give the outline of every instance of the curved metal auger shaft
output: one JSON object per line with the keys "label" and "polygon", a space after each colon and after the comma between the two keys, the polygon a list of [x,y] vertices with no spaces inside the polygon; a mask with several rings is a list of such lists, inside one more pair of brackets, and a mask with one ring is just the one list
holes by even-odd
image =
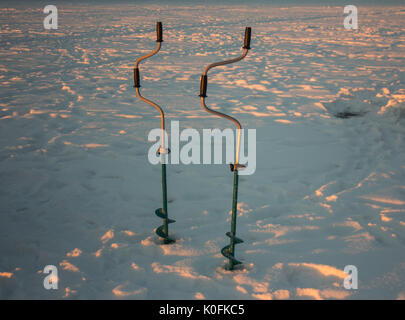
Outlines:
{"label": "curved metal auger shaft", "polygon": [[222,255],[229,259],[228,270],[233,270],[235,265],[242,264],[234,257],[235,251],[235,245],[243,242],[243,240],[236,237],[236,227],[237,207],[238,185],[238,170],[245,167],[239,163],[240,143],[241,132],[242,126],[238,120],[224,113],[210,109],[206,106],[205,101],[207,89],[208,78],[207,74],[210,69],[219,66],[221,66],[237,62],[243,59],[247,54],[250,47],[251,31],[251,27],[246,27],[245,31],[244,46],[244,50],[241,56],[229,60],[213,63],[209,65],[205,68],[201,78],[200,90],[201,104],[204,110],[208,112],[231,121],[235,123],[238,128],[237,147],[236,145],[235,163],[231,165],[231,169],[234,173],[233,193],[231,227],[231,231],[225,234],[230,238],[230,244],[221,249]]}
{"label": "curved metal auger shaft", "polygon": [[137,59],[135,63],[134,74],[134,86],[136,89],[137,97],[141,100],[157,109],[160,113],[161,125],[161,147],[159,150],[159,154],[161,155],[162,171],[162,194],[163,208],[155,209],[155,214],[163,220],[163,225],[159,226],[156,230],[156,234],[163,239],[165,244],[175,242],[175,240],[169,237],[169,231],[168,224],[176,222],[173,220],[168,218],[167,201],[167,192],[166,169],[166,164],[164,160],[165,154],[169,153],[169,149],[165,147],[165,121],[164,112],[162,108],[158,105],[152,101],[142,96],[140,90],[140,84],[139,63],[144,60],[156,54],[160,50],[161,46],[161,42],[163,42],[162,26],[161,22],[157,22],[157,40],[156,40],[158,44],[155,50]]}

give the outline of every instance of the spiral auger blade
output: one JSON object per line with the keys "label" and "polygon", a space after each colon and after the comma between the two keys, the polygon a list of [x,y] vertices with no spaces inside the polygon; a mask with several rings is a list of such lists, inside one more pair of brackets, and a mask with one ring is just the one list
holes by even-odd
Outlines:
{"label": "spiral auger blade", "polygon": [[[242,262],[236,259],[231,251],[231,244],[230,244],[222,248],[221,251],[222,255],[226,258],[229,259],[230,265],[229,263],[228,269],[232,270],[234,266],[241,264],[242,264]],[[227,236],[231,239],[231,243],[233,242],[233,245],[239,244],[244,242],[242,239],[238,238],[231,233],[232,232],[227,232],[226,235]],[[232,268],[231,266],[232,264]]]}
{"label": "spiral auger blade", "polygon": [[159,237],[163,238],[164,243],[167,244],[175,242],[175,240],[169,237],[167,225],[176,222],[175,220],[171,219],[169,219],[166,213],[165,214],[163,208],[158,208],[160,209],[155,210],[155,215],[164,220],[162,225],[157,228],[155,232]]}

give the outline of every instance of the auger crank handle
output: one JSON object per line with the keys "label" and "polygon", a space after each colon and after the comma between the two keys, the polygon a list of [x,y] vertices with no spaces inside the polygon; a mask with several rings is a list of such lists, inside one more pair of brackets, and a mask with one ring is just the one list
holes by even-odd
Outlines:
{"label": "auger crank handle", "polygon": [[134,70],[134,87],[137,88],[141,87],[140,84],[140,77],[139,70],[138,66],[140,62],[154,55],[160,50],[161,46],[161,42],[163,42],[163,35],[162,24],[161,22],[157,22],[156,29],[157,40],[155,41],[159,43],[156,49],[150,53],[147,54],[137,59]]}

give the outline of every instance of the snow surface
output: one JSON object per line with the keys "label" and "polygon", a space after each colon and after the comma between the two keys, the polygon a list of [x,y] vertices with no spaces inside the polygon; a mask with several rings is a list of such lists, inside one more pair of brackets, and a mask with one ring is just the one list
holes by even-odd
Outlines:
{"label": "snow surface", "polygon": [[[405,298],[405,67],[404,6],[359,6],[359,31],[348,31],[343,28],[343,6],[268,6],[252,2],[248,5],[134,4],[59,4],[59,30],[43,30],[43,7],[38,4],[2,5],[0,35],[0,298],[34,299],[85,298],[173,299],[390,299]],[[236,257],[244,261],[244,268],[232,272],[226,271],[220,249],[228,243],[225,233],[229,229],[233,177],[227,165],[168,165],[169,215],[178,222],[169,226],[178,241],[173,245],[162,245],[153,230],[162,223],[153,213],[161,205],[160,166],[149,165],[147,133],[160,125],[156,111],[136,98],[132,80],[132,70],[135,59],[155,48],[155,21],[163,21],[164,41],[160,53],[141,65],[142,93],[164,107],[168,121],[179,120],[181,128],[227,128],[230,122],[209,115],[201,109],[198,95],[200,75],[206,64],[239,55],[245,25],[253,29],[252,49],[244,61],[211,71],[207,104],[237,117],[245,128],[257,128],[257,169],[254,175],[240,177],[237,235],[246,242],[237,246]],[[56,265],[59,269],[59,290],[45,290],[42,285],[45,265]],[[356,265],[359,272],[359,290],[346,290],[343,286],[345,265]],[[345,119],[344,114],[357,114]]]}

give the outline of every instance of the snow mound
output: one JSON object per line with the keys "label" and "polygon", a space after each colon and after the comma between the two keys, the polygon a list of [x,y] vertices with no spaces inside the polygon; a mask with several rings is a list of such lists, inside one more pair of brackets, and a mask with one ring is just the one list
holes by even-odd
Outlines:
{"label": "snow mound", "polygon": [[400,120],[405,118],[405,92],[402,88],[392,94],[388,88],[383,88],[379,91],[374,88],[356,88],[350,89],[342,88],[338,93],[336,98],[323,103],[323,106],[333,115],[338,118],[346,119],[348,118],[368,115],[371,116],[375,116],[382,115],[395,118],[395,120]]}

